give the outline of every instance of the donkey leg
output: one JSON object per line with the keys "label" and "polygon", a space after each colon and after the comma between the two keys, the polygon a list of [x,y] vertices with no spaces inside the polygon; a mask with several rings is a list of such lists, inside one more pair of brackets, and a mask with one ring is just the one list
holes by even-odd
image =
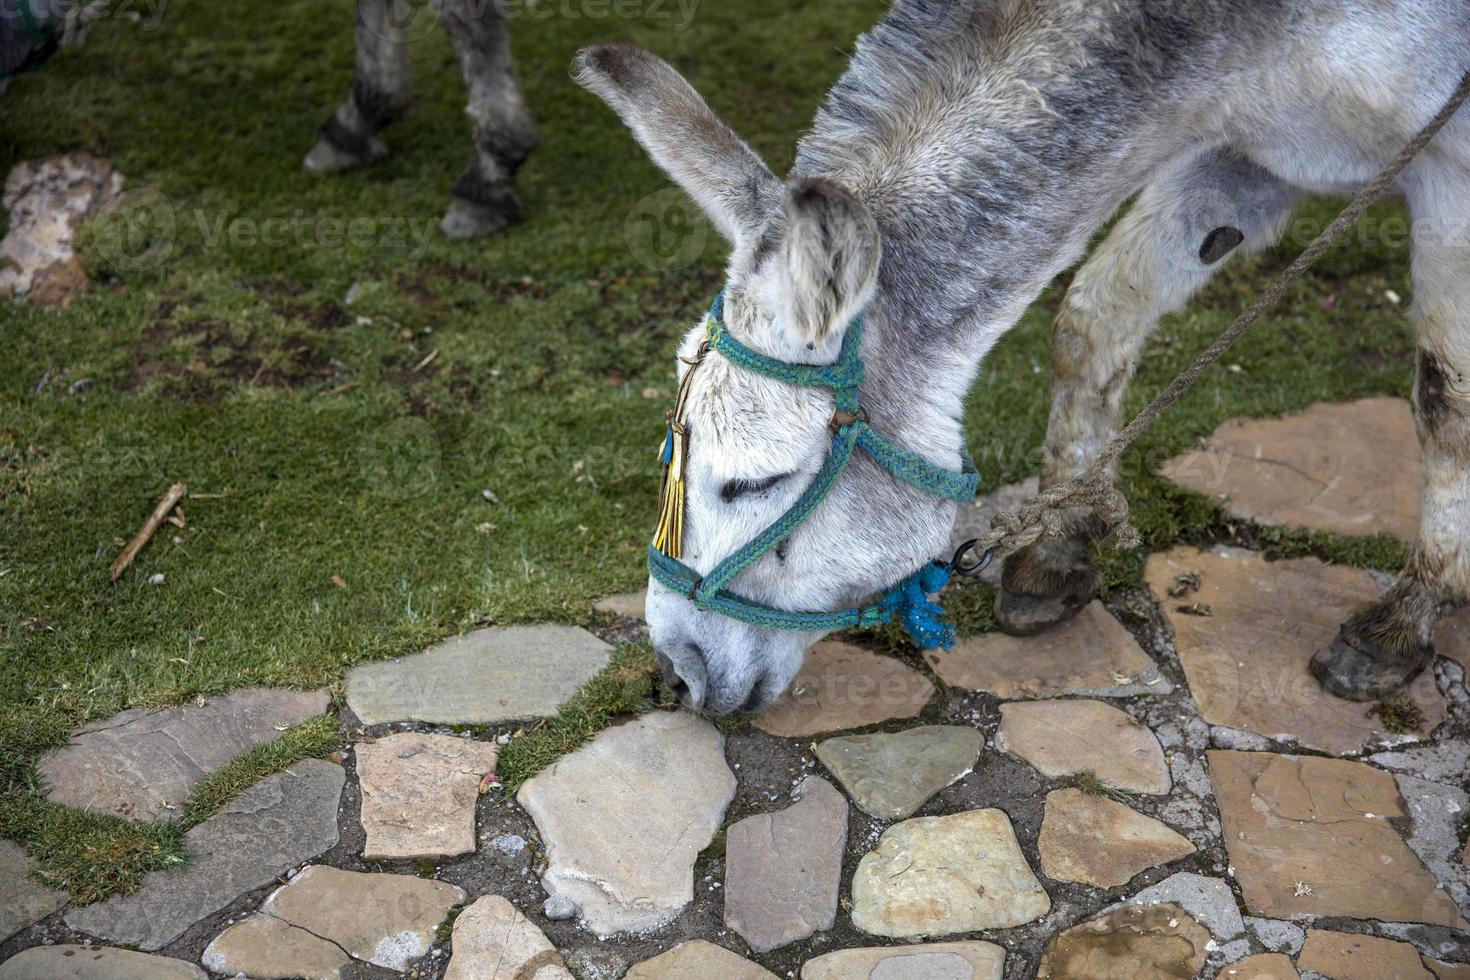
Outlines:
{"label": "donkey leg", "polygon": [[1312,659],[1312,672],[1329,692],[1355,701],[1376,700],[1409,683],[1433,661],[1432,633],[1444,608],[1470,601],[1470,172],[1449,170],[1420,176],[1409,195],[1415,218],[1413,273],[1416,296],[1412,310],[1418,353],[1413,402],[1426,479],[1418,537],[1409,561],[1393,587],[1382,599],[1359,610],[1344,624],[1335,640]]}
{"label": "donkey leg", "polygon": [[412,100],[406,31],[414,15],[407,0],[359,0],[356,35],[356,67],[349,99],[324,122],[318,142],[304,159],[304,167],[315,172],[335,172],[376,163],[388,153],[379,131],[402,115]]}
{"label": "donkey leg", "polygon": [[[1278,239],[1298,193],[1228,149],[1219,149],[1178,166],[1153,183],[1078,272],[1054,323],[1052,402],[1041,468],[1042,488],[1068,481],[1086,470],[1117,432],[1123,394],[1144,344],[1162,316],[1179,309],[1222,265],[1229,254],[1264,249]],[[1001,628],[1012,635],[1030,635],[1074,615],[1098,593],[1098,577],[1088,555],[1087,544],[1110,529],[1090,508],[1077,508],[1063,516],[1063,534],[1042,539],[1006,558],[994,609]]]}
{"label": "donkey leg", "polygon": [[467,108],[475,145],[475,156],[453,189],[453,200],[441,223],[441,230],[452,239],[467,239],[501,230],[521,216],[521,204],[514,190],[514,174],[537,144],[536,129],[518,84],[511,53],[508,23],[498,4],[463,0],[435,0],[459,59],[469,96]]}

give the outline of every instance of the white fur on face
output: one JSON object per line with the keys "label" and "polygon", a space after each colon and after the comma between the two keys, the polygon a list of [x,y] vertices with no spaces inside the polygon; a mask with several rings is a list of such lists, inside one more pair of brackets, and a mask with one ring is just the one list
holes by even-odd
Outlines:
{"label": "white fur on face", "polygon": [[[783,516],[804,492],[827,459],[833,437],[829,427],[835,405],[830,391],[792,386],[734,366],[715,351],[707,355],[692,381],[686,418],[690,437],[686,481],[685,564],[703,576]],[[917,569],[944,545],[953,523],[954,505],[900,486],[859,451],[830,494],[778,553],[768,553],[726,586],[742,597],[790,611],[832,611],[851,607]],[[695,700],[712,713],[760,709],[775,700],[794,680],[806,649],[822,635],[768,630],[696,609],[691,600],[650,581],[647,615],[654,647],[673,662]],[[726,320],[740,331],[763,319],[750,303],[727,304]],[[771,488],[726,499],[725,489],[731,481],[756,482],[782,476]],[[705,337],[704,324],[689,332],[680,351],[680,371]]]}

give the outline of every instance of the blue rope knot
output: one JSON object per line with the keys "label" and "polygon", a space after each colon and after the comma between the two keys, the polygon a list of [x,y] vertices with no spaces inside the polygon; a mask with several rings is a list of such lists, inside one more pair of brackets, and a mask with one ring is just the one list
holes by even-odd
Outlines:
{"label": "blue rope knot", "polygon": [[890,615],[897,614],[902,625],[921,649],[951,649],[956,643],[955,629],[945,618],[945,613],[940,603],[929,597],[940,593],[951,577],[951,566],[932,561],[911,576],[892,587],[880,603]]}

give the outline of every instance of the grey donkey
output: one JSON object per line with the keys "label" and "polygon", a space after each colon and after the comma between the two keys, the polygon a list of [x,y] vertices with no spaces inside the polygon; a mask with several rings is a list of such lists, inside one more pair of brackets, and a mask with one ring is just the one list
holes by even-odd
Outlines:
{"label": "grey donkey", "polygon": [[[467,109],[474,141],[474,158],[453,188],[451,203],[441,222],[441,230],[451,238],[466,239],[500,231],[521,217],[521,206],[514,187],[514,174],[538,143],[535,126],[520,90],[511,56],[507,14],[498,0],[432,0],[432,12],[441,20],[456,53],[469,97]],[[380,131],[403,115],[413,99],[408,57],[409,45],[431,24],[430,11],[407,0],[357,0],[356,68],[348,100],[323,124],[319,141],[303,161],[308,170],[334,172],[370,165],[383,159],[388,151]]]}
{"label": "grey donkey", "polygon": [[[960,467],[964,400],[983,357],[1055,276],[1082,258],[1090,238],[1136,193],[1139,199],[1077,275],[1055,328],[1053,402],[1042,477],[1045,486],[1078,474],[1116,430],[1123,389],[1159,316],[1178,308],[1229,258],[1275,242],[1304,192],[1348,193],[1371,178],[1442,106],[1470,64],[1470,2],[1448,0],[902,0],[864,37],[799,147],[792,173],[779,180],[669,65],[641,49],[610,45],[583,50],[572,67],[578,81],[608,102],[656,161],[698,202],[731,243],[725,302],[727,328],[746,345],[785,361],[832,362],[856,312],[865,310],[863,403],[877,431],[944,467]],[[1443,607],[1470,599],[1470,111],[1454,119],[1397,183],[1414,216],[1414,323],[1419,351],[1414,403],[1428,480],[1418,543],[1398,582],[1384,598],[1357,612],[1313,662],[1314,673],[1333,694],[1372,700],[1405,684],[1432,660],[1431,631]],[[781,516],[820,468],[830,444],[831,395],[758,377],[710,354],[690,385],[685,562],[702,574]],[[903,485],[858,456],[813,517],[731,584],[740,595],[786,609],[848,608],[944,552],[955,508]],[[646,613],[666,677],[687,704],[715,713],[764,707],[789,686],[814,635],[767,631],[696,609],[688,599],[651,582]],[[1108,530],[1096,513],[1070,513],[1063,535],[1008,557],[998,600],[1001,621],[1014,632],[1032,632],[1074,614],[1097,589],[1084,544]],[[704,335],[699,324],[680,346],[680,372]]]}

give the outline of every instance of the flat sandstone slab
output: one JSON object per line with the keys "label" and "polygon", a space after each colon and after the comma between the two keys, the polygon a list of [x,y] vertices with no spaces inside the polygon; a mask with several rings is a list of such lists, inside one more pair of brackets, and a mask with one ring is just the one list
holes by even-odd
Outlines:
{"label": "flat sandstone slab", "polygon": [[983,940],[906,946],[848,949],[828,953],[809,960],[802,967],[801,980],[972,980],[1002,980],[1005,960],[1005,949]]}
{"label": "flat sandstone slab", "polygon": [[1338,980],[1435,980],[1434,975],[1424,965],[1416,948],[1408,943],[1359,934],[1315,929],[1308,929],[1305,943],[1297,958],[1298,967]]}
{"label": "flat sandstone slab", "polygon": [[1318,529],[1346,535],[1389,534],[1409,543],[1417,534],[1424,477],[1410,403],[1400,398],[1377,397],[1341,404],[1318,403],[1298,414],[1272,419],[1234,419],[1223,424],[1204,441],[1204,446],[1164,463],[1160,474],[1177,483],[1224,502],[1233,515],[1265,524]]}
{"label": "flat sandstone slab", "polygon": [[65,916],[66,925],[80,932],[153,951],[169,944],[195,923],[229,904],[244,893],[265,886],[289,869],[335,846],[338,840],[337,811],[346,775],[341,767],[322,760],[307,759],[255,784],[220,811],[186,833],[185,846],[192,859],[183,869],[149,872],[138,891],[73,911]]}
{"label": "flat sandstone slab", "polygon": [[1096,697],[1128,697],[1145,694],[1166,695],[1174,689],[1128,631],[1096,600],[1074,616],[1053,628],[1031,637],[1013,637],[997,631],[961,639],[953,650],[925,650],[925,658],[941,679],[953,686],[991,693],[1006,699],[1052,698],[1066,695]]}
{"label": "flat sandstone slab", "polygon": [[554,716],[560,706],[607,665],[612,647],[579,627],[553,625],[486,628],[449,639],[422,653],[390,661],[362,664],[347,672],[347,704],[365,725],[408,720],[442,724],[488,724],[512,720]]}
{"label": "flat sandstone slab", "polygon": [[1036,974],[1037,980],[1141,980],[1145,978],[1187,978],[1200,976],[1212,941],[1210,933],[1179,906],[1165,903],[1149,907],[1129,907],[1110,912],[1071,928],[1054,937],[1047,946]]}
{"label": "flat sandstone slab", "polygon": [[873,816],[887,820],[908,818],[940,791],[974,770],[985,741],[977,730],[958,726],[922,726],[898,732],[836,737],[821,742],[816,749],[817,757],[833,774],[861,809]]}
{"label": "flat sandstone slab", "polygon": [[68,897],[66,893],[47,887],[32,875],[38,866],[22,847],[9,840],[0,839],[0,943],[21,930],[64,907]]}
{"label": "flat sandstone slab", "polygon": [[1210,776],[1219,805],[1223,838],[1249,912],[1271,918],[1343,916],[1399,922],[1417,922],[1467,928],[1453,903],[1388,821],[1408,817],[1394,776],[1362,763],[1344,760],[1229,751],[1208,752]]}
{"label": "flat sandstone slab", "polygon": [[869,726],[896,719],[911,718],[919,714],[936,691],[931,681],[901,662],[845,643],[824,640],[807,651],[804,665],[786,694],[752,719],[756,728],[779,737],[802,737]]}
{"label": "flat sandstone slab", "polygon": [[843,857],[847,839],[848,805],[843,795],[818,776],[807,776],[795,790],[796,802],[784,810],[746,817],[727,830],[724,922],[742,936],[754,951],[760,954],[831,928],[835,921]]}
{"label": "flat sandstone slab", "polygon": [[207,980],[205,973],[195,965],[186,961],[110,947],[67,945],[39,946],[24,950],[0,965],[0,980]]}
{"label": "flat sandstone slab", "polygon": [[478,899],[456,918],[452,935],[452,955],[443,980],[573,980],[560,954],[540,930],[509,901],[501,896],[488,895]]}
{"label": "flat sandstone slab", "polygon": [[[1290,738],[1303,746],[1338,755],[1361,751],[1369,742],[1387,736],[1380,720],[1370,714],[1374,705],[1342,700],[1325,692],[1307,670],[1311,657],[1334,639],[1342,622],[1361,604],[1378,598],[1381,591],[1366,570],[1326,564],[1315,558],[1269,561],[1252,552],[1224,547],[1205,551],[1182,545],[1148,558],[1145,576],[1174,628],[1176,648],[1202,717],[1209,723],[1249,731],[1270,738]],[[1424,715],[1423,737],[1445,719],[1446,705],[1428,670],[1406,691]],[[1198,575],[1199,589],[1171,599],[1167,594],[1187,575]],[[1199,603],[1209,607],[1212,616],[1193,615],[1178,608]]]}
{"label": "flat sandstone slab", "polygon": [[217,973],[286,976],[298,965],[286,959],[280,946],[252,947],[250,924],[261,919],[274,919],[331,944],[354,959],[400,972],[429,951],[437,929],[453,906],[466,900],[466,892],[452,884],[408,875],[362,873],[320,865],[306,868],[265,900],[258,915],[228,929],[206,949],[202,962]]}
{"label": "flat sandstone slab", "polygon": [[1070,699],[1001,704],[1001,724],[995,737],[995,746],[1026,761],[1047,777],[1055,779],[1091,771],[1108,788],[1147,794],[1167,794],[1172,783],[1161,745],[1152,731],[1117,708],[1096,700]]}
{"label": "flat sandstone slab", "polygon": [[49,800],[63,805],[140,820],[176,819],[193,789],[206,777],[255,746],[278,739],[282,727],[295,725],[327,712],[330,702],[326,691],[305,692],[268,688],[248,688],[211,698],[201,706],[189,705],[166,709],[133,709],[77,729],[68,746],[46,754],[37,765]]}
{"label": "flat sandstone slab", "polygon": [[1106,888],[1121,886],[1143,871],[1190,855],[1197,849],[1185,838],[1166,825],[1106,796],[1086,794],[1076,788],[1051,791],[1045,802],[1043,823],[1038,841],[1042,869],[1050,878]]}
{"label": "flat sandstone slab", "polygon": [[874,935],[905,938],[1010,928],[1035,920],[1049,911],[1051,903],[1021,851],[1008,816],[999,809],[978,809],[940,817],[914,818],[888,828],[873,851],[861,858],[852,883],[852,919],[854,927]]}
{"label": "flat sandstone slab", "polygon": [[366,835],[363,857],[369,860],[445,857],[471,853],[475,850],[475,812],[481,778],[494,771],[498,755],[497,744],[444,735],[404,732],[356,745],[356,769],[362,792],[361,822]]}
{"label": "flat sandstone slab", "polygon": [[522,785],[516,800],[533,818],[545,844],[547,865],[541,881],[548,894],[548,914],[579,915],[598,936],[654,929],[673,919],[693,899],[693,865],[698,854],[710,843],[736,790],[736,779],[724,760],[724,738],[708,721],[687,712],[654,712],[606,731]]}
{"label": "flat sandstone slab", "polygon": [[705,940],[695,940],[678,945],[662,954],[634,965],[625,975],[625,980],[692,980],[696,978],[715,980],[777,980],[776,975],[732,952]]}

